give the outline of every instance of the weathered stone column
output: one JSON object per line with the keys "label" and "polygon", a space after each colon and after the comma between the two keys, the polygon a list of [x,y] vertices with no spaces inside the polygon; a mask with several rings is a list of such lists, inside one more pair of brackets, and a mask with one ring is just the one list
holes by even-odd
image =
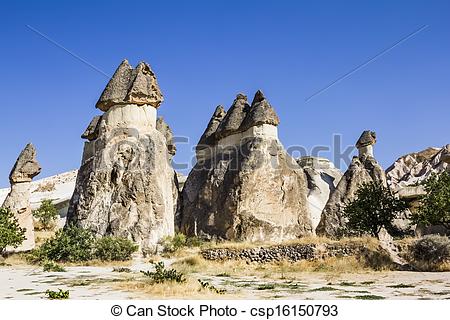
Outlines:
{"label": "weathered stone column", "polygon": [[176,208],[173,192],[175,175],[169,159],[175,154],[175,147],[172,143],[170,129],[160,120],[157,128],[157,109],[163,100],[155,75],[148,64],[141,62],[134,70],[125,59],[120,65],[105,89],[96,105],[104,114],[93,119],[82,137],[86,139],[81,167],[78,174],[75,191],[70,203],[67,222],[92,230],[99,236],[111,235],[125,237],[139,243],[144,252],[153,251],[161,238],[174,234],[174,212]]}
{"label": "weathered stone column", "polygon": [[35,245],[35,241],[33,219],[30,201],[30,189],[32,179],[40,173],[41,168],[36,159],[36,150],[32,144],[27,144],[19,156],[10,174],[9,178],[11,186],[11,190],[4,202],[2,206],[3,207],[10,209],[18,220],[20,227],[26,229],[25,239],[21,246],[15,249],[9,247],[6,251],[13,251],[17,252],[24,251],[28,251],[34,249]]}

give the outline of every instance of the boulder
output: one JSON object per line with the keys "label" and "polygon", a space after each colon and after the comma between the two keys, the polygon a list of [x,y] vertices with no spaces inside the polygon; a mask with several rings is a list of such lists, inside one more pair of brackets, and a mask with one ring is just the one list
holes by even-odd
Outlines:
{"label": "boulder", "polygon": [[[370,143],[374,143],[374,133],[368,134],[366,130],[358,141],[357,145],[359,152],[359,156],[353,158],[348,170],[344,174],[334,191],[330,193],[330,197],[327,202],[321,215],[321,219],[316,230],[316,234],[332,237],[336,237],[341,235],[345,226],[347,221],[343,215],[344,208],[348,202],[354,199],[356,191],[364,183],[373,182],[377,182],[386,186],[386,177],[384,171],[373,156],[372,150],[368,149],[368,146],[373,147]],[[370,144],[361,143],[362,140]],[[370,135],[373,139],[369,138]]]}
{"label": "boulder", "polygon": [[28,251],[34,249],[35,245],[34,229],[32,211],[30,202],[31,190],[31,180],[40,173],[41,168],[36,158],[36,152],[35,147],[31,144],[27,144],[19,156],[9,176],[11,187],[10,191],[5,200],[2,206],[11,210],[17,219],[20,227],[25,229],[25,239],[21,246],[15,249],[11,248],[7,248],[7,251],[13,251],[17,252],[24,251]]}
{"label": "boulder", "polygon": [[[189,236],[198,236],[213,237],[230,240],[265,241],[278,241],[295,238],[313,233],[306,200],[307,190],[305,174],[300,166],[286,152],[278,139],[277,130],[274,119],[278,119],[273,108],[259,91],[250,107],[247,102],[247,98],[242,94],[238,95],[229,111],[225,114],[220,108],[216,110],[205,132],[200,141],[204,142],[207,138],[212,136],[212,128],[217,127],[214,139],[210,139],[208,143],[214,143],[210,148],[210,152],[202,155],[186,180],[182,193],[183,203],[181,230]],[[241,124],[248,118],[249,129]]]}
{"label": "boulder", "polygon": [[153,73],[147,63],[141,63],[133,70],[125,60],[119,67],[105,89],[97,104],[98,108],[105,111],[96,127],[97,136],[93,140],[85,142],[81,167],[78,173],[75,190],[70,202],[66,222],[91,230],[98,236],[112,235],[128,238],[138,243],[144,253],[154,251],[161,238],[174,234],[174,217],[177,206],[174,192],[176,176],[170,162],[175,149],[170,139],[169,128],[160,121],[158,131],[156,109],[162,101],[162,96]]}

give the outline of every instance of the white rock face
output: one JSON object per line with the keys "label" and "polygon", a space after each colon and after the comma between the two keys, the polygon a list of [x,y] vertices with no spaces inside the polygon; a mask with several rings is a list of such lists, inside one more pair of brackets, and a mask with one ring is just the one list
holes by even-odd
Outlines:
{"label": "white rock face", "polygon": [[387,182],[391,189],[397,191],[405,187],[417,184],[425,180],[434,173],[440,173],[448,170],[450,161],[450,144],[440,148],[428,148],[420,152],[408,154],[399,158],[397,161],[386,170]]}
{"label": "white rock face", "polygon": [[335,167],[333,163],[329,160],[324,158],[307,157],[303,157],[296,160],[304,170],[307,178],[308,188],[308,194],[307,199],[309,211],[314,232],[320,221],[322,212],[329,198],[331,192],[333,192],[338,184],[343,175],[341,171]]}

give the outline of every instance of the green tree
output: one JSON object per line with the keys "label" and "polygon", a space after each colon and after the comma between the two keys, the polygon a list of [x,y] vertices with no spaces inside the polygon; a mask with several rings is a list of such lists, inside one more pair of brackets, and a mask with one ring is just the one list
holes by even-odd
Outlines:
{"label": "green tree", "polygon": [[422,224],[427,226],[432,225],[443,225],[450,229],[450,172],[445,172],[438,175],[434,174],[424,181],[423,185],[427,194],[421,199],[421,203],[418,212],[412,215],[412,219],[413,223]]}
{"label": "green tree", "polygon": [[402,200],[397,199],[388,188],[379,183],[371,182],[362,184],[357,190],[355,199],[348,203],[344,210],[344,215],[348,220],[347,228],[361,233],[369,233],[374,236],[377,236],[383,226],[389,230],[392,226],[392,221],[396,216],[407,208],[406,203]]}
{"label": "green tree", "polygon": [[40,206],[37,210],[33,211],[33,215],[38,219],[41,225],[43,230],[49,230],[53,228],[55,220],[58,218],[58,211],[54,204],[53,204],[52,200],[44,199],[46,200],[43,200]]}
{"label": "green tree", "polygon": [[0,208],[0,254],[3,254],[8,246],[16,248],[21,245],[25,238],[25,229],[20,227],[17,220],[14,215],[9,209],[5,208]]}

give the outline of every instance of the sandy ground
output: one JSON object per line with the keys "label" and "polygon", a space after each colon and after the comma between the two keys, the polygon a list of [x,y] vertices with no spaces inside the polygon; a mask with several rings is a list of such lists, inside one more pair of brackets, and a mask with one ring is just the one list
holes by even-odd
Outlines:
{"label": "sandy ground", "polygon": [[[219,288],[227,290],[226,298],[235,297],[241,299],[362,299],[450,299],[450,272],[440,273],[396,272],[370,272],[351,274],[301,273],[296,280],[274,280],[249,277],[208,276],[200,274],[191,275],[203,281],[207,281]],[[42,268],[29,266],[6,266],[0,267],[0,299],[40,299],[45,298],[45,291],[48,289],[57,291],[58,289],[69,290],[71,299],[144,299],[153,298],[136,291],[125,291],[116,289],[115,283],[134,276],[138,276],[141,270],[151,270],[153,265],[143,260],[135,260],[129,267],[133,273],[123,273],[113,272],[113,267],[109,266],[91,267],[66,267],[67,272],[43,272]],[[171,261],[166,261],[166,265],[170,265]]]}

